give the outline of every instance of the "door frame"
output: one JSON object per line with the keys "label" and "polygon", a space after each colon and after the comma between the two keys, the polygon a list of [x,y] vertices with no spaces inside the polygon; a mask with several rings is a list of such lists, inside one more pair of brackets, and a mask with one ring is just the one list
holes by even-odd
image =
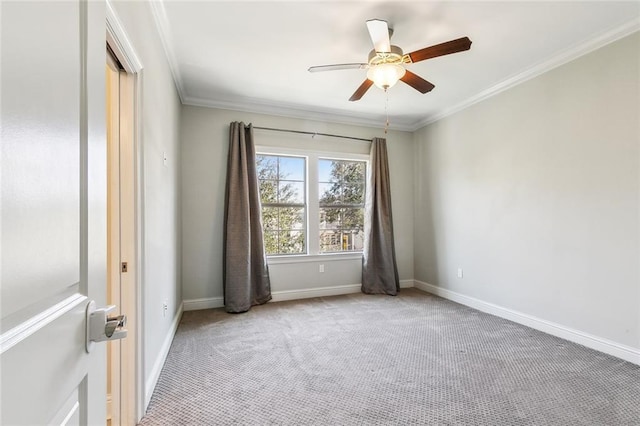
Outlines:
{"label": "door frame", "polygon": [[[133,85],[133,94],[134,98],[132,119],[134,162],[134,227],[135,253],[134,258],[135,304],[132,324],[134,329],[130,329],[135,339],[133,359],[135,359],[133,367],[135,387],[133,409],[133,413],[127,413],[126,417],[130,418],[131,414],[135,415],[135,423],[139,422],[144,414],[146,398],[144,380],[144,365],[142,332],[144,315],[142,299],[144,284],[144,228],[143,224],[144,202],[144,189],[142,184],[143,160],[143,151],[141,141],[141,127],[143,66],[122,24],[109,0],[106,0],[106,42],[127,73]],[[125,314],[130,314],[123,310]]]}

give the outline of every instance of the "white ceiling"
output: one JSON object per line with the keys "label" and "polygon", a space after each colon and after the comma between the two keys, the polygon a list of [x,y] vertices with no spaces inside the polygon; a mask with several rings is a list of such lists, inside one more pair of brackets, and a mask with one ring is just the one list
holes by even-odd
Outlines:
{"label": "white ceiling", "polygon": [[314,73],[307,72],[308,66],[338,63],[365,62],[372,45],[364,21],[374,18],[387,20],[394,33],[391,41],[408,53],[431,45],[466,36],[473,41],[471,50],[407,65],[408,69],[435,84],[435,90],[423,95],[401,82],[388,91],[388,114],[392,128],[414,130],[427,123],[640,29],[640,2],[581,2],[512,2],[450,1],[444,2],[370,1],[194,1],[159,1],[151,3],[183,103],[274,114],[380,126],[385,120],[385,93],[374,86],[356,103],[347,100],[366,77],[366,70],[348,70]]}

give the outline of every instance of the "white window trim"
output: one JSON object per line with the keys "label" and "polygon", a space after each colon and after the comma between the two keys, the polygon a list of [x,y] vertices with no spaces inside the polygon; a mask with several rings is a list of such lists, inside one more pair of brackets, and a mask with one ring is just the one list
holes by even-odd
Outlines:
{"label": "white window trim", "polygon": [[312,255],[307,254],[295,255],[273,255],[267,256],[267,263],[271,265],[305,263],[312,263],[316,262],[320,263],[324,262],[345,261],[360,261],[363,255],[361,251],[353,251],[355,252],[332,253]]}
{"label": "white window trim", "polygon": [[[362,251],[353,251],[338,253],[320,253],[319,234],[319,221],[310,219],[319,217],[318,170],[318,162],[320,158],[324,159],[354,161],[362,161],[366,163],[367,177],[370,169],[370,160],[369,155],[363,154],[326,151],[312,151],[292,148],[256,145],[256,155],[277,155],[305,157],[306,163],[306,209],[307,213],[306,224],[306,236],[305,240],[306,248],[306,254],[293,254],[267,255],[268,264],[302,263],[307,262],[342,260],[354,260],[362,258]],[[368,178],[364,181],[368,185]],[[367,186],[366,191],[370,190]]]}

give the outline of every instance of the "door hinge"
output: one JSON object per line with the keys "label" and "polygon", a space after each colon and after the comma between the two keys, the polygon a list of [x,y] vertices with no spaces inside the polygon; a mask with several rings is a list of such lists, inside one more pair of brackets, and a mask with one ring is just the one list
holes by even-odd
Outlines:
{"label": "door hinge", "polygon": [[121,265],[121,272],[124,273],[128,272],[128,267],[127,262],[122,262]]}

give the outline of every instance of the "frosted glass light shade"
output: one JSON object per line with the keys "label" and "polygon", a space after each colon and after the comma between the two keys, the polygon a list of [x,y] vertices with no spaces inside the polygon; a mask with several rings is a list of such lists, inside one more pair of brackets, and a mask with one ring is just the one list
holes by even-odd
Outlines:
{"label": "frosted glass light shade", "polygon": [[375,65],[370,67],[367,73],[367,78],[372,81],[373,81],[376,86],[384,90],[389,88],[396,84],[398,80],[404,76],[406,71],[404,67],[398,64],[382,63],[384,64]]}

